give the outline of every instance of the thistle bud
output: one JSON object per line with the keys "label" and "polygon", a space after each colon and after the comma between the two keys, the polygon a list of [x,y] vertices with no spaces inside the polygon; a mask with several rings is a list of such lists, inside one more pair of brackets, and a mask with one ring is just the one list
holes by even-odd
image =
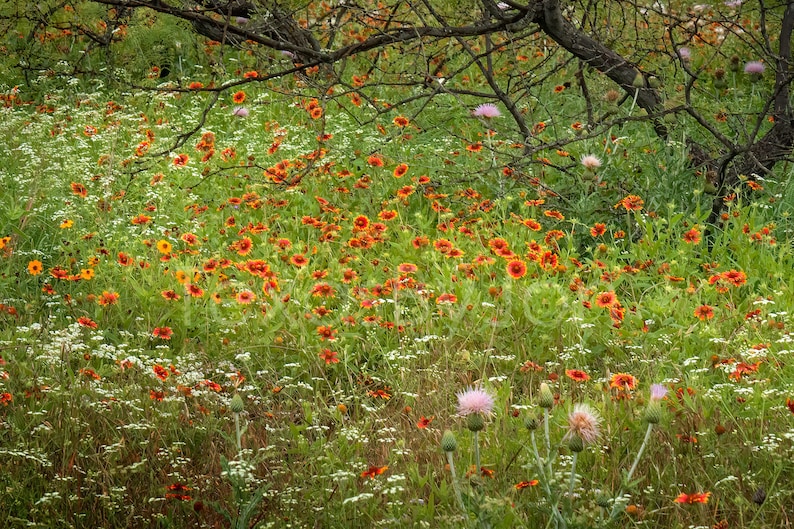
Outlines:
{"label": "thistle bud", "polygon": [[648,83],[650,87],[656,89],[660,87],[661,85],[661,80],[657,77],[650,77]]}
{"label": "thistle bud", "polygon": [[531,431],[538,428],[538,422],[537,418],[534,413],[530,413],[524,420],[524,424],[527,429]]}
{"label": "thistle bud", "polygon": [[569,449],[573,452],[581,452],[584,448],[584,443],[582,438],[577,434],[572,434],[568,439],[568,445]]}
{"label": "thistle bud", "polygon": [[645,81],[644,76],[640,73],[638,72],[634,79],[631,85],[635,88],[643,88],[645,85]]}
{"label": "thistle bud", "polygon": [[540,390],[539,405],[543,408],[549,409],[553,407],[554,403],[554,396],[551,390],[546,382],[540,384]]}
{"label": "thistle bud", "polygon": [[602,508],[608,508],[611,504],[611,497],[606,494],[602,492],[596,496],[595,501],[598,506]]}
{"label": "thistle bud", "polygon": [[480,431],[484,429],[484,421],[482,415],[478,413],[472,413],[467,416],[467,427],[470,431],[475,432]]}
{"label": "thistle bud", "polygon": [[650,424],[657,424],[660,422],[662,414],[662,410],[661,406],[658,401],[651,400],[645,409],[644,416],[644,420]]}
{"label": "thistle bud", "polygon": [[452,431],[446,430],[443,435],[441,441],[441,447],[444,452],[454,452],[457,447],[457,442],[455,437]]}
{"label": "thistle bud", "polygon": [[230,404],[230,408],[232,412],[238,414],[244,412],[244,403],[240,395],[238,393],[233,396]]}

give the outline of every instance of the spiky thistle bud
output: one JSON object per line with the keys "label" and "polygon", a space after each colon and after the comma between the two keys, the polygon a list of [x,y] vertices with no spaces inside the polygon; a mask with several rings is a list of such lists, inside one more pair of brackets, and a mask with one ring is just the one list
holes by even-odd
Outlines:
{"label": "spiky thistle bud", "polygon": [[596,496],[595,501],[598,506],[602,508],[608,508],[611,504],[611,497],[606,494],[602,492]]}
{"label": "spiky thistle bud", "polygon": [[638,72],[635,77],[631,85],[635,88],[643,88],[645,85],[645,79],[642,73]]}
{"label": "spiky thistle bud", "polygon": [[569,449],[573,452],[581,452],[584,448],[584,443],[582,438],[578,434],[574,434],[569,436],[568,441],[568,445]]}
{"label": "spiky thistle bud", "polygon": [[540,388],[539,405],[543,408],[549,409],[553,407],[554,403],[554,396],[548,384],[544,382],[545,383],[541,383]]}
{"label": "spiky thistle bud", "polygon": [[457,447],[457,442],[454,434],[451,430],[446,430],[443,435],[441,441],[441,447],[444,452],[454,452]]}
{"label": "spiky thistle bud", "polygon": [[535,414],[531,413],[531,414],[527,415],[524,420],[524,424],[527,429],[531,431],[537,429],[539,424],[538,425],[538,420]]}
{"label": "spiky thistle bud", "polygon": [[644,412],[644,420],[650,424],[657,424],[661,421],[662,411],[661,404],[657,401],[651,400],[653,401],[649,402]]}
{"label": "spiky thistle bud", "polygon": [[233,397],[230,404],[230,408],[232,412],[238,414],[244,412],[244,402],[238,392]]}
{"label": "spiky thistle bud", "polygon": [[482,415],[478,413],[472,413],[467,416],[467,427],[470,431],[474,432],[478,432],[484,429],[484,421]]}

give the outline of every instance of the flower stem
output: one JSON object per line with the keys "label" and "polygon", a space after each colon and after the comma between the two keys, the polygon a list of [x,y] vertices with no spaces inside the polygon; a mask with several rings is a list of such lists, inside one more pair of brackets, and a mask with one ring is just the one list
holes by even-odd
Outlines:
{"label": "flower stem", "polygon": [[[650,438],[653,426],[653,423],[648,423],[645,436],[643,442],[640,447],[633,463],[633,464],[628,473],[624,485],[630,483],[642,455]],[[623,499],[623,487],[616,498],[609,516],[608,522],[612,521],[617,517],[623,506],[626,503]]]}
{"label": "flower stem", "polygon": [[645,449],[650,437],[652,431],[653,425],[652,423],[648,423],[646,433],[642,444],[638,452],[634,462],[627,476],[626,482],[630,482],[633,475],[638,465],[640,459]]}
{"label": "flower stem", "polygon": [[241,450],[241,433],[239,419],[239,413],[234,413],[235,424],[236,436],[236,442],[239,453]]}
{"label": "flower stem", "polygon": [[530,435],[533,453],[536,461],[539,474],[539,479],[544,491],[547,500],[551,506],[551,512],[555,522],[555,527],[564,529],[568,526],[557,508],[558,498],[553,497],[548,478],[544,463],[540,456],[535,436],[534,431],[530,431]]}
{"label": "flower stem", "polygon": [[465,512],[466,510],[462,497],[457,479],[452,452],[446,452],[447,460],[449,465],[452,478],[453,487],[457,501],[461,509]]}
{"label": "flower stem", "polygon": [[550,458],[550,446],[549,423],[549,412],[547,408],[544,408],[544,427],[545,445],[547,458],[547,462]]}
{"label": "flower stem", "polygon": [[476,465],[475,472],[479,474],[481,466],[480,460],[479,439],[479,431],[473,432],[474,436],[474,443],[475,465]]}
{"label": "flower stem", "polygon": [[572,504],[573,497],[573,493],[576,479],[576,468],[578,456],[578,452],[573,452],[573,457],[572,461],[570,478],[569,487],[569,496]]}

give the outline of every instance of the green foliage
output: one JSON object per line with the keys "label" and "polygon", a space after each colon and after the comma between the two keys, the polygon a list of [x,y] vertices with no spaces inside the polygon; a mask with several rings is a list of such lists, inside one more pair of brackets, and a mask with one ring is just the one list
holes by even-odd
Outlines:
{"label": "green foliage", "polygon": [[[139,10],[111,54],[128,79],[161,90],[143,92],[60,84],[53,77],[3,93],[0,185],[5,192],[0,224],[0,521],[3,527],[266,526],[327,527],[552,527],[557,506],[564,508],[568,527],[591,527],[614,514],[614,527],[648,524],[660,527],[782,525],[791,497],[791,402],[794,392],[790,346],[792,257],[788,167],[779,167],[754,191],[742,182],[719,227],[706,224],[712,201],[682,150],[690,128],[666,144],[656,140],[647,124],[632,120],[575,144],[577,152],[547,148],[527,159],[506,117],[484,122],[472,117],[474,96],[443,94],[429,103],[407,100],[401,87],[366,85],[360,92],[379,99],[357,105],[344,86],[311,94],[303,77],[238,85],[207,111],[212,95],[151,76],[151,66],[169,65],[186,82],[237,82],[262,59],[236,52],[223,60],[189,43],[187,28]],[[549,76],[522,106],[539,142],[583,134],[571,126],[584,108],[565,85],[572,71],[538,63]],[[562,442],[568,411],[578,402],[590,402],[603,416],[602,437],[578,453],[573,481],[568,441]],[[455,416],[455,394],[478,383],[492,391],[497,403],[474,448],[465,418]],[[670,389],[658,422],[646,438],[647,387],[657,381]],[[736,76],[731,107],[759,103],[762,87]],[[471,77],[451,76],[448,86],[467,90],[481,81],[462,58],[451,64]],[[708,505],[674,502],[681,494],[712,492]],[[637,378],[637,388],[621,390],[609,385],[620,372]],[[80,4],[81,16],[102,17],[106,11]],[[545,382],[544,407],[526,422]],[[352,61],[341,68],[347,79],[364,71]],[[597,156],[601,166],[586,168],[580,162],[585,155]],[[447,470],[442,441],[459,467]],[[195,136],[179,137],[206,117]],[[767,494],[762,504],[752,500],[759,487]],[[717,112],[727,102],[715,98],[709,111]],[[541,465],[533,454],[532,438],[537,437]],[[553,454],[559,464],[545,473]]]}

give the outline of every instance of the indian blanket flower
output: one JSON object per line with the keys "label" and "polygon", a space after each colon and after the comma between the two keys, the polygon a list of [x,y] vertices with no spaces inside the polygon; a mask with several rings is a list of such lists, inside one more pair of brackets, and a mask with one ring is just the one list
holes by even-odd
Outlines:
{"label": "indian blanket flower", "polygon": [[714,318],[714,311],[712,306],[708,305],[700,305],[694,312],[694,316],[695,316],[702,321],[708,320]]}
{"label": "indian blanket flower", "polygon": [[704,504],[708,502],[711,492],[706,492],[704,493],[694,493],[690,494],[682,493],[673,501],[676,503],[691,504],[700,503]]}
{"label": "indian blanket flower", "polygon": [[611,379],[609,384],[610,388],[616,389],[620,391],[628,391],[632,390],[636,387],[637,383],[637,379],[632,375],[624,373],[617,373],[612,375]]}
{"label": "indian blanket flower", "polygon": [[478,106],[472,111],[472,116],[488,119],[495,118],[501,116],[501,113],[497,107],[493,104],[489,103],[485,103]]}
{"label": "indian blanket flower", "polygon": [[591,406],[585,403],[577,403],[568,417],[568,431],[565,438],[570,439],[575,436],[581,439],[584,445],[591,444],[597,440],[600,435],[600,416]]}
{"label": "indian blanket flower", "polygon": [[565,371],[567,377],[576,382],[584,382],[590,380],[590,376],[584,371],[576,369],[569,369]]}
{"label": "indian blanket flower", "polygon": [[469,387],[464,391],[457,394],[458,404],[457,410],[459,415],[466,416],[473,414],[479,414],[489,416],[493,414],[494,398],[486,391],[478,387]]}

